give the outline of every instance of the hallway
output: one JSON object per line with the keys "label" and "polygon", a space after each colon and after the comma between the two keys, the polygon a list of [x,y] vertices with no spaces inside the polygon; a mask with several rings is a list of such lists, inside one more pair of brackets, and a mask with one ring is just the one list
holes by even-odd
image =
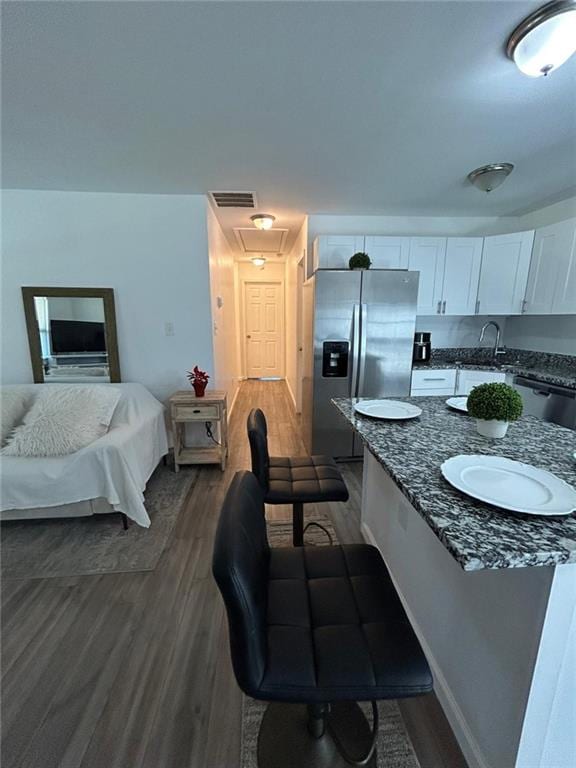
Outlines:
{"label": "hallway", "polygon": [[[212,543],[222,498],[235,471],[251,466],[245,423],[248,412],[254,406],[262,407],[268,419],[270,452],[274,455],[301,455],[305,452],[285,382],[243,382],[230,423],[230,459],[224,475],[218,467],[203,467],[177,522],[171,538],[155,571],[12,581],[3,583],[3,632],[11,641],[4,644],[4,735],[3,768],[238,768],[241,736],[241,696],[230,667],[227,626],[223,605],[211,575]],[[423,768],[464,768],[464,762],[434,695],[406,702],[400,706]],[[350,491],[349,503],[328,505],[340,541],[360,541],[361,463],[341,465]],[[290,519],[291,507],[268,507],[268,516]]]}

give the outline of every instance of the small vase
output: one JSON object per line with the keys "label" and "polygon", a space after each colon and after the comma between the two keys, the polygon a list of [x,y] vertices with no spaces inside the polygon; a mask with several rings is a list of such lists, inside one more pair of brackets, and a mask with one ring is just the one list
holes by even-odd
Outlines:
{"label": "small vase", "polygon": [[477,430],[480,435],[491,438],[502,438],[506,435],[509,424],[509,421],[495,420],[476,419]]}
{"label": "small vase", "polygon": [[204,397],[207,384],[205,383],[198,383],[194,382],[193,385],[196,397],[201,398],[199,397]]}

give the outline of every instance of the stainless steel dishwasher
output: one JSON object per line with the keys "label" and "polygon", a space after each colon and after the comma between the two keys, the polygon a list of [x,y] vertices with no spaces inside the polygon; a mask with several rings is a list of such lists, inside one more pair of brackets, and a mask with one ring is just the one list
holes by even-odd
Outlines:
{"label": "stainless steel dishwasher", "polygon": [[534,379],[516,376],[514,380],[514,386],[521,395],[524,403],[524,414],[538,417],[546,421],[555,423],[576,430],[576,390],[554,385],[543,383]]}

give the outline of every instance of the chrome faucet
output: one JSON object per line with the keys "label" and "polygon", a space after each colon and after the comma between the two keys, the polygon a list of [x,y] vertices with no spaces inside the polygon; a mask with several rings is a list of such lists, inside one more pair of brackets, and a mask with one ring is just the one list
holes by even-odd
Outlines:
{"label": "chrome faucet", "polygon": [[494,360],[499,355],[505,354],[505,350],[500,348],[500,341],[501,333],[500,328],[497,322],[493,321],[487,321],[483,326],[480,333],[479,340],[479,344],[483,343],[482,342],[487,328],[492,325],[496,330],[495,344],[494,345],[493,354]]}

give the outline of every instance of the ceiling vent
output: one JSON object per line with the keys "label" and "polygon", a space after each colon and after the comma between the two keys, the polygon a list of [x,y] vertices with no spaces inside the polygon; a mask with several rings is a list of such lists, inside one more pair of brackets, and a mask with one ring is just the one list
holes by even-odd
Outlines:
{"label": "ceiling vent", "polygon": [[256,202],[256,197],[254,192],[210,192],[213,201],[218,208],[255,208]]}

